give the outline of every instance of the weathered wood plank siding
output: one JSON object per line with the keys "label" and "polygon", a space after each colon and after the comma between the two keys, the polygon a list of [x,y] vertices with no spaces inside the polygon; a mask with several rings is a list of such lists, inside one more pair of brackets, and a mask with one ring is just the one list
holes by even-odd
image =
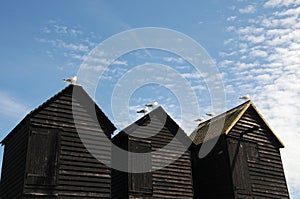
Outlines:
{"label": "weathered wood plank siding", "polygon": [[[136,127],[130,126],[114,138],[117,142],[115,143],[124,142],[128,142],[128,146],[134,145],[131,142],[140,143],[149,143],[152,152],[161,150],[163,153],[155,155],[153,152],[151,158],[152,169],[159,169],[145,175],[150,177],[152,181],[147,180],[152,183],[147,191],[143,193],[132,189],[132,183],[130,179],[131,174],[129,173],[127,178],[129,178],[126,183],[128,182],[129,198],[176,198],[180,199],[184,198],[188,199],[193,197],[192,177],[191,168],[191,159],[189,150],[185,149],[182,155],[177,155],[180,157],[176,158],[174,157],[179,153],[179,149],[186,148],[183,143],[175,138],[174,137],[178,129],[178,125],[177,127],[173,125],[174,121],[171,122],[170,118],[164,123],[157,118],[151,116],[151,120],[146,116],[135,123]],[[170,162],[170,164],[163,168],[160,167],[166,162],[173,159],[175,160]],[[113,176],[113,185],[120,182],[120,178],[116,180]],[[125,134],[129,134],[129,136],[117,137]],[[132,148],[128,147],[128,150],[135,152]],[[153,112],[164,111],[160,108],[162,110],[154,110]],[[168,150],[163,148],[168,144]],[[128,164],[128,162],[124,162],[124,164]],[[122,179],[126,181],[126,178]]]}
{"label": "weathered wood plank siding", "polygon": [[23,190],[24,178],[25,174],[26,156],[28,144],[28,139],[29,129],[27,125],[25,120],[13,131],[17,131],[16,132],[15,136],[13,136],[3,144],[5,144],[3,160],[1,181],[0,196],[1,199],[18,198],[22,198]]}
{"label": "weathered wood plank siding", "polygon": [[[36,114],[31,117],[30,121],[32,126],[39,127],[60,129],[60,145],[57,184],[53,187],[52,194],[55,195],[59,195],[59,198],[67,198],[71,197],[82,198],[111,198],[111,192],[110,188],[111,180],[111,170],[91,155],[83,144],[76,130],[72,113],[77,114],[78,117],[76,121],[81,130],[82,134],[89,143],[97,149],[97,154],[109,161],[111,154],[110,146],[106,139],[101,140],[99,134],[102,133],[107,133],[100,129],[98,122],[91,118],[84,101],[77,99],[72,96],[72,89],[70,89],[45,107]],[[50,194],[42,187],[36,188],[27,184],[25,186],[25,194],[32,195],[40,193]],[[103,123],[107,121],[99,121]]]}
{"label": "weathered wood plank siding", "polygon": [[[228,135],[229,155],[230,157],[231,167],[233,167],[232,163],[235,155],[243,152],[243,159],[235,161],[236,165],[234,165],[233,174],[234,186],[234,190],[237,198],[243,198],[249,194],[255,198],[289,198],[287,186],[280,154],[278,142],[259,116],[251,106],[245,113],[232,129]],[[241,172],[246,176],[249,176],[248,182],[237,182],[238,180],[242,180]],[[236,171],[240,174],[239,179],[235,179],[234,175]],[[248,130],[256,126],[260,126],[257,130],[250,131]],[[246,191],[245,183],[250,185],[250,190]],[[244,183],[243,188],[239,187],[238,183]],[[238,145],[239,153],[234,150]],[[230,149],[230,145],[234,145],[234,149]],[[242,136],[241,136],[245,131],[249,131]],[[242,158],[241,156],[235,159]],[[243,169],[243,171],[237,171]]]}
{"label": "weathered wood plank siding", "polygon": [[229,162],[225,134],[218,139],[218,141],[215,146],[209,154],[203,158],[199,159],[199,150],[202,145],[198,145],[198,146],[192,149],[192,167],[193,175],[194,197],[196,199],[203,198],[207,199],[211,198],[212,199],[216,198],[221,199],[225,199],[234,198],[233,194],[232,185],[231,174],[228,162]]}
{"label": "weathered wood plank siding", "polygon": [[[111,152],[110,137],[115,129],[115,127],[83,89],[80,86],[70,85],[64,89],[28,114],[22,121],[2,142],[5,147],[0,191],[1,197],[6,199],[13,198],[57,198],[61,199],[72,198],[96,198],[107,199],[111,198],[111,171],[110,167],[111,161]],[[87,149],[86,145],[83,144],[83,137],[85,144],[88,144],[88,148],[93,150],[93,156]],[[110,166],[107,166],[101,161],[105,161]],[[73,119],[73,114],[76,115]],[[80,128],[80,135],[78,131]]]}
{"label": "weathered wood plank siding", "polygon": [[[111,183],[112,189],[112,199],[128,199],[128,173],[114,169],[112,169],[112,185]],[[128,158],[126,157],[120,157],[120,155],[116,154],[117,152],[113,150],[112,151],[112,165],[114,165],[116,161],[123,165],[123,167],[127,168]],[[114,145],[115,145],[126,151],[128,151],[128,142],[127,137],[122,139],[120,139],[114,140]]]}

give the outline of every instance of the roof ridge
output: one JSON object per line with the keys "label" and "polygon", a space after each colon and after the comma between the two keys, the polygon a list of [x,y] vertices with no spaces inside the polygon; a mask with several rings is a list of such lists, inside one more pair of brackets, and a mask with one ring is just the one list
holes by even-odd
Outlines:
{"label": "roof ridge", "polygon": [[76,88],[80,88],[80,89],[84,94],[84,95],[88,97],[91,102],[96,105],[96,111],[100,111],[100,112],[105,118],[108,121],[109,129],[110,127],[113,132],[116,129],[114,125],[109,119],[106,115],[100,108],[96,102],[90,97],[88,93],[84,90],[82,86],[78,84],[70,84],[58,92],[42,103],[25,115],[25,116],[9,133],[4,137],[0,143],[4,144],[3,143],[10,135],[12,133],[22,124],[29,118],[40,111],[42,109],[52,102],[60,96],[65,92],[70,89],[72,89],[72,94],[75,87]]}
{"label": "roof ridge", "polygon": [[[244,113],[252,103],[252,102],[253,101],[249,100],[220,114],[214,117],[199,124],[199,126],[191,133],[190,137],[196,145],[202,143],[204,138],[205,136],[206,138],[207,129],[208,129],[210,125],[214,125],[223,119],[224,121],[221,132],[223,133],[228,131],[236,122]],[[227,122],[229,119],[230,123]],[[209,136],[213,136],[215,135],[211,135]]]}
{"label": "roof ridge", "polygon": [[[61,90],[45,101],[39,105],[35,108],[30,111],[25,117],[27,117],[27,115],[31,115],[33,114],[43,107],[48,103],[54,99],[55,98],[62,94],[62,93],[68,89],[70,88],[68,87],[74,87],[75,85],[73,84],[69,84],[69,85],[65,87]],[[79,85],[76,85],[77,86],[83,88]]]}
{"label": "roof ridge", "polygon": [[253,102],[250,100],[247,101],[241,104],[226,111],[214,117],[199,124],[198,128],[203,127],[203,126],[222,118],[225,117],[230,114],[236,111],[246,107],[246,105],[250,104]]}

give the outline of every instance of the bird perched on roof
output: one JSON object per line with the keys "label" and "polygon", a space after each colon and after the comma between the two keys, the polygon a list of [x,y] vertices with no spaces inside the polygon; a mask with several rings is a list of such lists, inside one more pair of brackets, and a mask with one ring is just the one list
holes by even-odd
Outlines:
{"label": "bird perched on roof", "polygon": [[204,116],[201,116],[201,117],[193,121],[197,122],[201,122],[205,120]]}
{"label": "bird perched on roof", "polygon": [[77,76],[73,76],[75,77],[64,79],[62,80],[65,82],[67,82],[72,84],[76,84],[77,80]]}
{"label": "bird perched on roof", "polygon": [[213,112],[209,113],[206,113],[206,115],[211,117],[215,116],[215,113]]}
{"label": "bird perched on roof", "polygon": [[246,94],[248,95],[246,95],[239,97],[239,99],[244,100],[249,100],[250,99],[250,95]]}
{"label": "bird perched on roof", "polygon": [[148,107],[145,108],[138,111],[136,112],[138,113],[142,113],[146,114],[148,111]]}
{"label": "bird perched on roof", "polygon": [[155,101],[155,102],[149,104],[145,104],[145,106],[151,108],[155,108],[158,104],[159,103]]}

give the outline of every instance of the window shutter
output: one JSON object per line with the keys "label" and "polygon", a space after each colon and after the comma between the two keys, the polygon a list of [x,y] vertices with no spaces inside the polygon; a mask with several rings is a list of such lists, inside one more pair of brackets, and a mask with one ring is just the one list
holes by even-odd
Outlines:
{"label": "window shutter", "polygon": [[231,162],[231,166],[232,176],[233,182],[235,189],[238,193],[250,195],[252,191],[251,189],[251,185],[249,171],[248,166],[246,149],[246,145],[244,142],[236,140],[230,140],[229,143],[229,150]]}
{"label": "window shutter", "polygon": [[[142,160],[138,160],[133,157],[131,159],[131,165],[133,168],[136,167],[141,167],[141,165],[143,169],[151,168],[151,157],[151,153],[150,155],[151,149],[151,144],[147,142],[134,141],[130,140],[131,153],[132,152],[138,153],[142,153],[146,154],[144,155]],[[130,189],[135,192],[140,192],[151,193],[152,191],[152,174],[151,172],[148,172],[144,173],[131,173],[130,176]]]}
{"label": "window shutter", "polygon": [[259,159],[258,147],[257,143],[246,142],[248,143],[244,143],[246,144],[246,148],[248,161],[249,161],[257,163]]}
{"label": "window shutter", "polygon": [[31,131],[29,143],[29,149],[27,169],[27,185],[55,185],[56,183],[57,167],[59,147],[58,130],[50,129],[35,129]]}

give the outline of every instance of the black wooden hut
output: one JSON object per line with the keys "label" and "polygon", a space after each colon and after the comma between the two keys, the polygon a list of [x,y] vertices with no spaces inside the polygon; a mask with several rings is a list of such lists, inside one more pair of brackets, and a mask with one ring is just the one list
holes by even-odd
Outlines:
{"label": "black wooden hut", "polygon": [[125,165],[132,168],[139,166],[146,168],[148,172],[135,173],[116,170],[112,170],[112,198],[117,199],[135,198],[152,199],[156,198],[189,199],[193,198],[192,174],[191,167],[191,155],[188,147],[190,146],[191,140],[169,115],[166,113],[162,107],[158,107],[123,130],[112,139],[115,145],[127,151],[135,153],[142,153],[146,154],[143,158],[138,160],[127,156],[120,156],[116,150],[112,150],[112,161],[114,166],[119,165]]}
{"label": "black wooden hut", "polygon": [[[248,101],[216,117],[202,123],[190,136],[196,146],[192,150],[192,166],[195,198],[222,198],[226,199],[231,198],[289,198],[288,191],[279,148],[285,147],[275,134],[251,101]],[[199,158],[199,151],[202,146],[211,144],[216,142],[216,144],[209,154],[203,158]]]}
{"label": "black wooden hut", "polygon": [[[98,149],[98,154],[109,159],[111,156],[110,145],[107,140],[115,129],[115,127],[83,89],[81,86],[73,85],[69,85],[26,116],[1,142],[4,147],[4,154],[0,190],[0,198],[5,199],[28,198],[57,198],[61,199],[68,198],[111,198],[111,170],[91,155],[80,139],[76,128],[80,128],[86,139],[90,140],[89,144]],[[76,126],[74,122],[73,114],[77,114]],[[98,136],[103,133],[107,136]]]}

